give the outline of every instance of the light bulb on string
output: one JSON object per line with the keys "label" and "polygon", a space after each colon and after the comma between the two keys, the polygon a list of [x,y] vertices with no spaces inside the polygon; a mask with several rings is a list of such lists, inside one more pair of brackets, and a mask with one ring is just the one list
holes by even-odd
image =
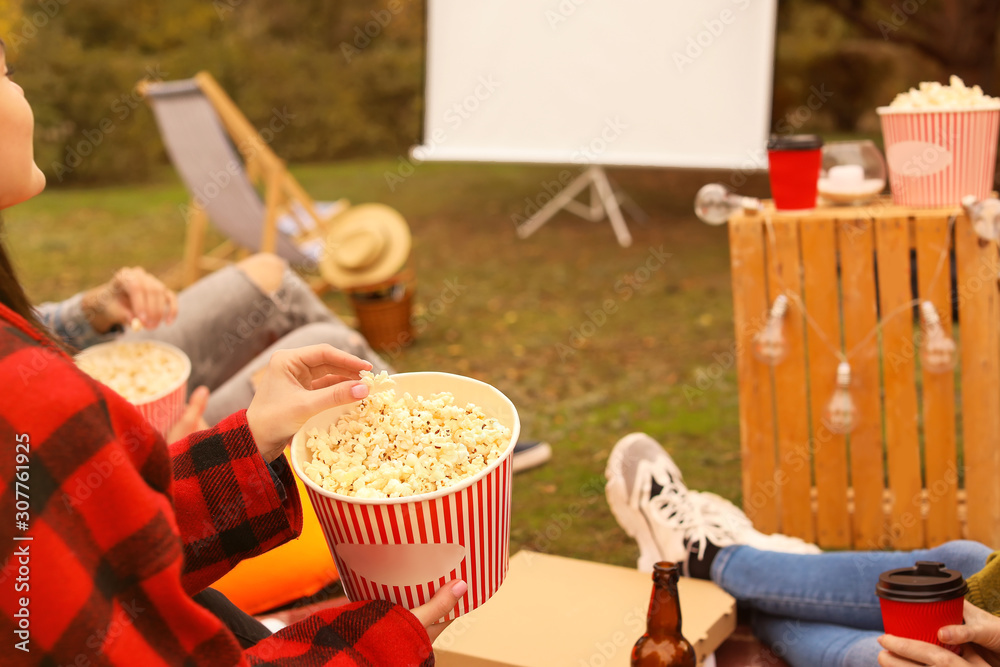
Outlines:
{"label": "light bulb on string", "polygon": [[711,225],[720,225],[726,223],[733,214],[739,210],[760,210],[762,207],[759,199],[738,195],[732,192],[724,185],[717,183],[711,183],[702,187],[696,195],[695,204],[695,214],[704,222]]}
{"label": "light bulb on string", "polygon": [[849,363],[843,361],[838,365],[836,387],[833,395],[824,411],[822,422],[830,431],[836,434],[846,434],[852,432],[857,422],[857,408],[850,394],[851,370]]}
{"label": "light bulb on string", "polygon": [[973,229],[980,238],[990,241],[1000,240],[1000,200],[993,198],[979,200],[973,195],[968,195],[962,199],[962,205],[972,224]]}
{"label": "light bulb on string", "polygon": [[785,359],[788,353],[788,346],[783,330],[783,324],[788,306],[788,297],[781,293],[775,300],[770,311],[766,324],[755,336],[753,340],[753,353],[756,358],[763,363],[773,366],[778,364]]}
{"label": "light bulb on string", "polygon": [[930,373],[948,373],[953,371],[956,365],[956,356],[957,349],[954,340],[948,336],[943,327],[938,313],[931,301],[923,301],[920,306],[924,330],[920,350],[922,367]]}

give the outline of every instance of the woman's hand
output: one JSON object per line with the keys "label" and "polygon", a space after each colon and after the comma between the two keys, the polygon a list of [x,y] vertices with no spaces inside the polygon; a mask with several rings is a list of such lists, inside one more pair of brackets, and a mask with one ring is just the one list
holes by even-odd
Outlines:
{"label": "woman's hand", "polygon": [[963,646],[962,656],[958,656],[941,647],[923,642],[886,635],[878,640],[886,650],[879,657],[879,664],[883,667],[910,667],[916,665],[1000,667],[1000,619],[965,601],[964,606],[965,625],[943,626],[938,633],[939,642]]}
{"label": "woman's hand", "polygon": [[83,297],[83,309],[94,330],[104,334],[116,325],[127,327],[136,319],[144,328],[153,329],[163,323],[172,323],[177,316],[177,296],[158,279],[139,267],[121,268],[110,281],[86,292]]}
{"label": "woman's hand", "polygon": [[208,388],[204,386],[199,386],[192,393],[181,417],[167,434],[166,442],[173,443],[196,431],[204,430],[210,428],[203,418],[210,394]]}
{"label": "woman's hand", "polygon": [[878,655],[878,663],[879,667],[911,667],[920,666],[943,667],[994,667],[1000,663],[988,662],[979,651],[987,651],[969,644],[962,646],[962,655],[957,655],[939,646],[916,640],[902,638],[889,635],[885,635],[878,640],[885,650]]}
{"label": "woman's hand", "polygon": [[963,613],[965,622],[963,625],[946,626],[940,629],[938,637],[943,643],[954,644],[971,643],[993,652],[1000,652],[1000,618],[993,615],[977,607],[965,600]]}
{"label": "woman's hand", "polygon": [[368,395],[368,387],[358,380],[360,371],[371,370],[372,364],[329,345],[316,345],[290,350],[280,350],[272,355],[255,395],[247,411],[248,424],[263,458],[269,462],[281,454],[288,441],[307,420],[323,410],[357,401]]}
{"label": "woman's hand", "polygon": [[467,584],[459,579],[443,585],[427,603],[412,610],[412,612],[425,627],[432,642],[450,625],[451,621],[443,622],[438,622],[450,612],[457,604],[468,588]]}

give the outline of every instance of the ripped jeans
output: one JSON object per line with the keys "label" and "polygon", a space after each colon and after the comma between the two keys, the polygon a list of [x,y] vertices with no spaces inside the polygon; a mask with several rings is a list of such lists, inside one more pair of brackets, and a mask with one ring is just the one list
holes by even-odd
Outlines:
{"label": "ripped jeans", "polygon": [[395,372],[369,345],[362,335],[349,327],[327,308],[298,275],[289,269],[285,271],[280,288],[272,295],[266,294],[236,266],[228,266],[207,276],[180,292],[178,316],[173,324],[150,331],[129,332],[122,337],[127,340],[156,340],[172,344],[184,350],[191,360],[192,368],[188,392],[201,385],[207,386],[211,392],[204,419],[211,426],[226,416],[248,406],[254,394],[253,375],[266,365],[274,351],[326,342],[372,363],[374,372]]}

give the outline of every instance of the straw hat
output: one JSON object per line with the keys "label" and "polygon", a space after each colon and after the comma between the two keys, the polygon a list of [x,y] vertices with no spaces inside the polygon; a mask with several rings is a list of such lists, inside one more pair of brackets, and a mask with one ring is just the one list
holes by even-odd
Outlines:
{"label": "straw hat", "polygon": [[373,285],[389,279],[403,267],[409,255],[411,247],[411,234],[404,218],[396,210],[381,204],[363,204],[349,209],[334,219],[332,228],[327,235],[325,252],[319,263],[320,272],[324,279],[337,288],[344,289]]}

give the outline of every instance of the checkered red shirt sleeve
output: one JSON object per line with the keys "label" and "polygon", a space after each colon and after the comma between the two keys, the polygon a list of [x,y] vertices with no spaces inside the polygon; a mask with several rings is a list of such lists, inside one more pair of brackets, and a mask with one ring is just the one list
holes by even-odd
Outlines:
{"label": "checkered red shirt sleeve", "polygon": [[[178,526],[184,543],[185,587],[191,593],[198,592],[223,576],[242,560],[261,554],[299,535],[302,525],[302,512],[298,495],[288,492],[284,504],[279,496],[268,467],[260,455],[246,421],[244,410],[219,422],[216,427],[170,445],[174,482],[174,503]],[[282,483],[288,489],[296,487],[287,466],[281,466]]]}
{"label": "checkered red shirt sleeve", "polygon": [[430,667],[434,665],[434,657],[426,631],[412,614],[402,608],[387,601],[378,600],[353,604],[320,612],[282,630],[259,643],[245,654],[254,667],[302,667],[370,665],[374,667],[388,666],[409,667]]}
{"label": "checkered red shirt sleeve", "polygon": [[[161,437],[125,399],[81,373],[69,357],[42,339],[24,320],[0,304],[0,449],[9,453],[0,457],[0,574],[0,636],[25,644],[26,652],[8,645],[0,652],[2,664],[222,667],[247,664],[344,665],[430,664],[433,659],[426,633],[409,611],[380,602],[360,603],[294,624],[246,655],[219,619],[196,603],[189,594],[241,559],[289,538],[299,528],[300,508],[292,481],[284,469],[288,498],[282,502],[252,440],[243,415],[236,414],[214,429],[193,436],[169,452]],[[16,483],[24,478],[29,499],[28,531],[15,524]],[[16,466],[15,445],[23,443],[29,459],[27,476]],[[172,483],[171,464],[179,479]]]}

